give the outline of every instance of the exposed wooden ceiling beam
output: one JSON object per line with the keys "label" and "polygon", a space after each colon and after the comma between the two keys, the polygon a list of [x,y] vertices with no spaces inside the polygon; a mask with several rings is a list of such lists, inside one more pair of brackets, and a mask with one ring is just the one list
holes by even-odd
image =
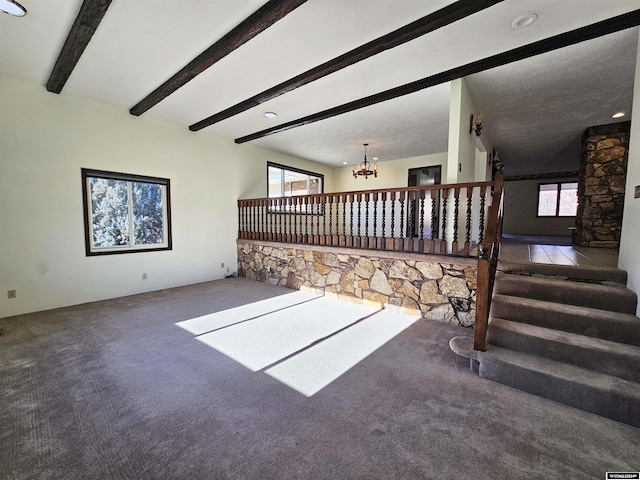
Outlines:
{"label": "exposed wooden ceiling beam", "polygon": [[112,1],[113,0],[84,0],[83,3],[57,59],[52,72],[47,82],[46,87],[49,92],[59,94],[62,90],[67,81],[102,20]]}
{"label": "exposed wooden ceiling beam", "polygon": [[428,77],[366,97],[261,131],[235,139],[235,143],[243,143],[336,116],[412,93],[450,81],[531,57],[630,28],[640,25],[640,9],[631,12],[520,47]]}
{"label": "exposed wooden ceiling beam", "polygon": [[138,116],[145,112],[184,85],[218,61],[253,38],[301,5],[308,0],[269,0],[268,2],[243,21],[219,40],[208,48],[129,110],[132,115]]}
{"label": "exposed wooden ceiling beam", "polygon": [[503,1],[504,0],[460,0],[418,20],[367,43],[266,90],[190,126],[190,131],[197,131],[247,110],[283,94],[291,91],[330,74],[380,53],[405,43]]}

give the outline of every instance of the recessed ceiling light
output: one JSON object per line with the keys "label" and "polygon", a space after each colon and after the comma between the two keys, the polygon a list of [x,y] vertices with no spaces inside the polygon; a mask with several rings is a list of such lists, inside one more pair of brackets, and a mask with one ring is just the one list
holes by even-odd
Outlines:
{"label": "recessed ceiling light", "polygon": [[379,160],[379,158],[377,157],[373,157],[374,162],[375,161]]}
{"label": "recessed ceiling light", "polygon": [[537,17],[536,13],[526,13],[519,16],[513,20],[512,25],[511,23],[512,28],[517,29],[526,27],[532,24],[536,21]]}
{"label": "recessed ceiling light", "polygon": [[348,165],[348,162],[344,161],[341,163],[344,165]]}
{"label": "recessed ceiling light", "polygon": [[263,113],[263,116],[268,119],[273,119],[277,117],[277,113],[268,111]]}
{"label": "recessed ceiling light", "polygon": [[0,11],[10,15],[20,17],[27,15],[27,9],[14,0],[0,0]]}
{"label": "recessed ceiling light", "polygon": [[618,118],[621,118],[625,116],[625,112],[617,112],[610,117],[616,119]]}

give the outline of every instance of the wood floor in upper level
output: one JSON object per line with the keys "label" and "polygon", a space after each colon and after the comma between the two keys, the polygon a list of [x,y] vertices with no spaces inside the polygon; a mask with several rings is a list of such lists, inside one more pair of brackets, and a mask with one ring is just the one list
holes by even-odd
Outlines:
{"label": "wood floor in upper level", "polygon": [[579,247],[571,245],[571,237],[547,237],[504,235],[502,241],[499,260],[523,263],[539,263],[569,265],[575,265],[587,267],[601,267],[616,268],[618,263],[618,249],[611,249]]}

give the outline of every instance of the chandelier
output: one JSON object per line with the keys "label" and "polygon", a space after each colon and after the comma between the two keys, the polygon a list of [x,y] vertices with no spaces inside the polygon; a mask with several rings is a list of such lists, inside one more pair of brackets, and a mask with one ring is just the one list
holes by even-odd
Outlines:
{"label": "chandelier", "polygon": [[372,175],[377,178],[378,173],[377,162],[374,162],[373,169],[371,169],[371,165],[367,158],[366,149],[369,143],[364,143],[364,158],[360,165],[359,171],[354,163],[352,172],[355,179],[359,176],[364,176],[366,180],[368,176]]}

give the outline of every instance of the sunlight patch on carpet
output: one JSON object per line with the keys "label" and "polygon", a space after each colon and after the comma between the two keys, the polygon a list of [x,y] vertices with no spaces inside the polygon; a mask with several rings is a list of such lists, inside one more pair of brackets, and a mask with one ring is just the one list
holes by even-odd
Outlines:
{"label": "sunlight patch on carpet", "polygon": [[202,342],[230,357],[253,371],[258,371],[308,346],[316,341],[352,324],[362,318],[374,313],[376,309],[357,304],[343,303],[327,298],[320,298],[315,300],[301,304],[260,317],[250,321],[237,324],[227,328],[217,330],[197,337]]}
{"label": "sunlight patch on carpet", "polygon": [[199,335],[232,325],[239,322],[258,317],[302,303],[319,298],[321,298],[321,296],[300,291],[295,292],[248,304],[176,323],[176,325],[195,335]]}
{"label": "sunlight patch on carpet", "polygon": [[388,310],[383,310],[350,327],[336,335],[267,370],[267,374],[305,395],[310,397],[332,382],[401,332],[417,321],[420,317],[397,314]]}
{"label": "sunlight patch on carpet", "polygon": [[194,335],[200,341],[255,372],[265,369],[264,373],[306,396],[310,397],[335,380],[419,319],[421,317],[400,314],[388,309],[380,309],[303,292],[296,292],[176,323],[180,327]]}

